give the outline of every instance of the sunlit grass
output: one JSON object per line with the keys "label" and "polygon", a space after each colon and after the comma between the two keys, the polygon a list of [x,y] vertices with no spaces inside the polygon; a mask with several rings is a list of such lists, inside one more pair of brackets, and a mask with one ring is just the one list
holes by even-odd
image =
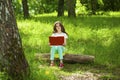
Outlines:
{"label": "sunlit grass", "polygon": [[[64,24],[65,28],[69,35],[69,37],[67,41],[66,52],[66,53],[79,54],[84,54],[91,55],[95,56],[95,63],[91,66],[96,66],[98,63],[98,66],[103,65],[104,65],[109,69],[116,68],[120,66],[120,49],[120,36],[119,38],[120,32],[120,25],[119,20],[120,22],[120,17],[112,17],[107,16],[103,17],[95,16],[82,16],[84,17],[79,16],[76,18],[59,17],[59,18],[56,17],[56,13],[51,13],[53,14],[45,14],[33,16],[31,19],[25,20],[17,20],[18,26],[22,40],[23,48],[24,46],[24,51],[30,65],[32,72],[32,76],[34,80],[40,80],[41,77],[43,80],[56,80],[55,72],[58,71],[58,73],[64,74],[64,73],[68,74],[72,74],[70,72],[66,71],[65,70],[67,70],[67,68],[62,71],[57,68],[58,69],[52,69],[48,67],[49,63],[40,61],[40,62],[35,60],[35,56],[33,56],[37,53],[48,53],[50,52],[50,48],[48,45],[48,38],[52,33],[53,25],[55,21],[59,20]],[[81,72],[79,68],[80,68],[80,65],[78,65],[74,64],[69,66],[68,65],[68,69],[70,69],[75,71],[73,72],[77,72],[77,70]],[[90,69],[91,65],[89,65],[84,68],[89,69]],[[116,15],[114,13],[110,13],[112,16],[113,14]],[[81,68],[85,69],[82,67],[81,67]],[[44,65],[46,66],[41,66]]]}

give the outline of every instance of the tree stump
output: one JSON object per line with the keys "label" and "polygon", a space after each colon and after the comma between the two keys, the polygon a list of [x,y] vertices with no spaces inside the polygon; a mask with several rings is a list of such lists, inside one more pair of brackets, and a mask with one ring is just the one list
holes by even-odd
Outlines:
{"label": "tree stump", "polygon": [[[62,57],[64,57],[64,62],[69,63],[89,63],[94,62],[94,58],[96,57],[90,55],[86,55],[76,54],[66,54]],[[34,56],[36,56],[36,59],[41,59],[45,60],[50,61],[50,53],[38,53]],[[59,58],[55,58],[55,60],[59,60]]]}

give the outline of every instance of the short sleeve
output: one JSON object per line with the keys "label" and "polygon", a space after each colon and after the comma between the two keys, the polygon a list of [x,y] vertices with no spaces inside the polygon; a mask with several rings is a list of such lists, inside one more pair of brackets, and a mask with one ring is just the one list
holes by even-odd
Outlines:
{"label": "short sleeve", "polygon": [[68,37],[69,36],[65,33],[64,32],[64,36],[67,40]]}
{"label": "short sleeve", "polygon": [[54,32],[51,36],[55,36]]}

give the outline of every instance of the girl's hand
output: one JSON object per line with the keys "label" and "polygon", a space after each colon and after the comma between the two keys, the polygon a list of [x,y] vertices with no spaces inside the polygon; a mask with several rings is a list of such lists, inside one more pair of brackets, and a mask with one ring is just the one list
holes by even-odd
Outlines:
{"label": "girl's hand", "polygon": [[66,46],[65,42],[64,44],[63,42],[63,46]]}
{"label": "girl's hand", "polygon": [[50,46],[51,46],[49,42],[48,44]]}

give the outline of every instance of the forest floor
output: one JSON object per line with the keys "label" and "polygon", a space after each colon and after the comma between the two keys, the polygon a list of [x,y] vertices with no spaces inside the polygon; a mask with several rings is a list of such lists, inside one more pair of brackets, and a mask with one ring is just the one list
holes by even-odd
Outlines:
{"label": "forest floor", "polygon": [[98,80],[101,75],[92,73],[91,72],[87,72],[83,74],[81,74],[75,73],[69,76],[62,76],[61,74],[60,79],[61,80]]}
{"label": "forest floor", "polygon": [[[75,64],[65,63],[65,64],[64,68],[60,69],[59,68],[59,64],[57,61],[54,67],[50,67],[49,64],[49,62],[48,62],[44,64],[43,63],[38,67],[41,68],[47,68],[51,69],[54,74],[58,79],[59,80],[120,80],[120,76],[119,78],[120,72],[120,68],[118,67],[111,67],[111,68],[107,66],[103,65],[101,65],[94,63],[87,64],[73,63]],[[49,70],[44,73],[49,74]]]}
{"label": "forest floor", "polygon": [[[25,20],[20,17],[19,16],[17,20],[19,31],[21,36],[24,52],[27,59],[29,63],[31,70],[31,75],[29,80],[120,80],[120,44],[120,36],[119,38],[120,32],[120,16],[113,12],[114,14],[113,16],[110,12],[110,15],[103,15],[83,16],[78,16],[75,18],[68,18],[67,16],[61,17],[56,17],[56,13],[50,14],[46,14],[36,15],[30,18]],[[53,25],[56,20],[57,22],[57,20],[61,21],[65,26],[66,31],[69,33],[69,37],[67,41],[66,50],[67,53],[91,55],[95,56],[95,62],[90,64],[80,64],[76,63],[72,64],[65,63],[64,65],[65,65],[63,69],[59,69],[58,67],[59,61],[57,64],[54,68],[49,67],[49,62],[42,61],[40,58],[40,60],[36,60],[34,56],[36,52],[37,53],[46,53],[50,52],[50,47],[48,44],[48,38],[52,33]],[[75,35],[78,34],[80,35]]]}

